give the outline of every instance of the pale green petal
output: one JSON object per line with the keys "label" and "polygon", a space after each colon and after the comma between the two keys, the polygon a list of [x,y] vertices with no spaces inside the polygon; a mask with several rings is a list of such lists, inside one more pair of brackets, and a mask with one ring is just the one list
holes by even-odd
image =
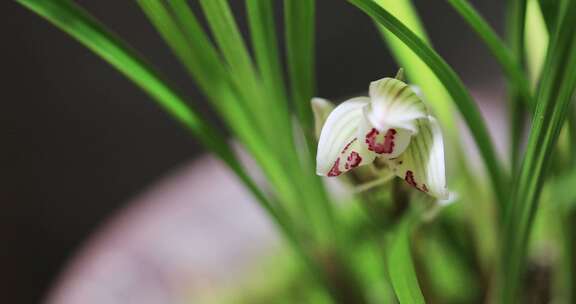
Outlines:
{"label": "pale green petal", "polygon": [[325,122],[329,115],[335,107],[333,103],[326,99],[320,98],[312,98],[311,103],[312,110],[313,110],[315,126],[315,134],[317,138],[319,138],[322,128]]}
{"label": "pale green petal", "polygon": [[426,108],[420,97],[405,83],[395,78],[384,78],[370,84],[369,92],[371,100],[371,104],[366,111],[366,116],[373,126],[381,132],[389,128],[399,128],[408,130],[413,133],[417,132],[416,120],[427,117],[428,113]]}
{"label": "pale green petal", "polygon": [[344,102],[336,107],[329,115],[321,131],[318,148],[317,157],[317,166],[316,171],[318,175],[327,176],[337,176],[355,167],[372,163],[376,154],[368,150],[366,144],[358,138],[359,127],[365,119],[362,109],[370,103],[368,97],[357,97]]}
{"label": "pale green petal", "polygon": [[449,193],[446,187],[444,148],[442,134],[438,122],[430,116],[429,117],[417,120],[418,134],[413,137],[409,146],[404,153],[395,159],[388,160],[388,164],[395,174],[417,189],[430,195],[440,200],[445,200],[449,198]]}

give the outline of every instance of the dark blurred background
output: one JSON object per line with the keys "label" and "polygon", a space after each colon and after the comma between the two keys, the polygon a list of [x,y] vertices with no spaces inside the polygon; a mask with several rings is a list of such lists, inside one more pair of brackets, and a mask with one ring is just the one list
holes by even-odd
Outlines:
{"label": "dark blurred background", "polygon": [[[2,44],[0,51],[2,62],[2,108],[0,112],[0,264],[0,303],[38,303],[67,262],[97,228],[129,199],[173,169],[203,152],[198,143],[153,104],[148,97],[110,67],[66,35],[12,1],[3,1],[0,9]],[[345,97],[366,89],[369,81],[395,74],[396,67],[370,20],[344,1],[318,0],[317,47],[318,96],[334,98]],[[494,62],[467,27],[443,0],[419,0],[415,1],[436,48],[457,70],[469,86],[489,86],[498,83],[500,76]],[[148,58],[188,96],[191,103],[207,112],[205,103],[176,61],[148,23],[133,1],[84,1],[79,2]],[[472,1],[500,32],[503,12],[502,1]],[[238,16],[243,17],[243,1],[231,0]]]}

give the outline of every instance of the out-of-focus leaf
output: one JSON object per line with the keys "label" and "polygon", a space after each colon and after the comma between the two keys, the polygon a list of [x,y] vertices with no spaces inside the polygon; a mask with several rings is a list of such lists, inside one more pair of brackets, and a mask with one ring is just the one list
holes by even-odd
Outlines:
{"label": "out-of-focus leaf", "polygon": [[284,0],[284,13],[285,35],[288,71],[291,89],[291,97],[294,101],[299,119],[309,144],[312,151],[315,150],[314,139],[314,132],[313,115],[309,103],[315,91],[315,82],[314,53],[315,47],[314,43],[315,23],[315,0]]}
{"label": "out-of-focus leaf", "polygon": [[576,88],[576,28],[572,22],[576,16],[576,1],[570,1],[559,20],[553,36],[538,90],[536,111],[533,118],[532,127],[521,169],[515,178],[516,182],[512,196],[512,200],[507,209],[502,240],[502,258],[500,294],[501,303],[520,303],[520,282],[524,268],[527,249],[534,217],[538,209],[538,204],[542,188],[550,165],[551,155],[555,146]]}
{"label": "out-of-focus leaf", "polygon": [[389,249],[388,264],[390,279],[395,293],[398,299],[401,304],[424,304],[425,300],[419,285],[418,280],[413,261],[410,242],[412,232],[415,228],[419,219],[418,214],[414,212],[407,215],[403,218],[396,230]]}
{"label": "out-of-focus leaf", "polygon": [[484,42],[494,57],[499,63],[510,82],[520,94],[523,99],[527,101],[532,110],[535,106],[530,90],[530,86],[527,80],[524,76],[517,59],[516,59],[511,51],[498,36],[490,26],[474,8],[465,0],[447,0]]}
{"label": "out-of-focus leaf", "polygon": [[539,0],[539,2],[541,9],[548,31],[552,32],[557,21],[560,8],[566,1],[560,0]]}
{"label": "out-of-focus leaf", "polygon": [[549,36],[544,19],[537,0],[528,0],[527,6],[525,31],[526,47],[526,62],[530,78],[531,86],[535,87],[542,69],[548,47]]}

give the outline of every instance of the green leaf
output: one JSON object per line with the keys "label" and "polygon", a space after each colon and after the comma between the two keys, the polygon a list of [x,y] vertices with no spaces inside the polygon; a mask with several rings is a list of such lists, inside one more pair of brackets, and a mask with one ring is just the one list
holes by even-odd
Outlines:
{"label": "green leaf", "polygon": [[547,28],[550,33],[553,32],[555,24],[556,23],[561,12],[561,6],[567,1],[559,0],[539,0],[539,2],[542,12]]}
{"label": "green leaf", "polygon": [[388,264],[390,279],[395,293],[398,299],[401,304],[424,304],[425,300],[419,285],[417,276],[412,259],[410,241],[412,232],[415,228],[418,222],[418,214],[414,212],[405,216],[399,224],[397,228],[389,249]]}
{"label": "green leaf", "polygon": [[[286,213],[303,222],[313,221],[307,217],[311,214],[320,217],[328,216],[327,208],[331,208],[318,178],[314,176],[309,168],[301,166],[293,138],[290,113],[285,102],[286,98],[281,90],[276,90],[280,76],[279,70],[268,70],[265,80],[258,75],[247,52],[243,55],[233,54],[234,44],[240,49],[246,49],[226,1],[206,2],[203,6],[208,18],[212,21],[212,31],[220,37],[217,42],[221,49],[228,49],[224,53],[222,61],[185,1],[139,0],[143,10],[195,79],[219,111],[230,128],[252,155],[260,166],[282,202],[282,207]],[[252,29],[253,43],[258,44],[257,60],[261,72],[270,61],[280,61],[269,48],[274,43],[273,33]],[[264,24],[269,16],[267,10],[272,8],[261,2],[248,4],[251,23]],[[289,140],[277,140],[282,137]],[[311,201],[317,204],[307,204]]]}
{"label": "green leaf", "polygon": [[549,35],[546,26],[539,4],[539,0],[528,0],[527,6],[525,31],[526,43],[526,61],[532,87],[536,87],[539,76],[542,70],[548,46]]}
{"label": "green leaf", "polygon": [[255,72],[250,55],[248,51],[230,8],[226,0],[199,0],[217,44],[222,52],[224,58],[232,69],[244,76],[245,83],[256,86],[256,81]]}
{"label": "green leaf", "polygon": [[[269,80],[264,81],[265,86],[263,90],[261,78],[256,69],[235,20],[227,0],[201,0],[200,3],[216,42],[230,71],[234,86],[243,102],[243,106],[252,114],[253,122],[257,127],[255,133],[260,135],[265,140],[275,156],[293,156],[292,153],[283,153],[287,151],[294,151],[293,143],[289,141],[279,141],[278,136],[292,136],[291,118],[283,99],[277,99],[278,92],[270,93],[270,88],[267,84]],[[273,59],[274,55],[271,50],[258,49],[259,54],[262,58],[262,51],[267,52],[267,59]],[[269,39],[268,46],[272,43],[272,38],[268,32],[265,39]],[[291,160],[285,162],[291,164],[296,164]],[[257,35],[256,39],[263,38]]]}
{"label": "green leaf", "polygon": [[[246,5],[253,50],[255,57],[261,82],[266,92],[266,102],[269,106],[267,112],[268,122],[268,126],[274,124],[274,134],[281,134],[292,135],[292,114],[289,109],[286,89],[278,47],[274,17],[273,0],[246,0]],[[288,141],[286,146],[279,145],[281,152],[290,149],[294,150],[292,143]]]}
{"label": "green leaf", "polygon": [[220,61],[218,54],[210,40],[204,32],[196,18],[189,9],[185,0],[179,0],[169,1],[167,5],[160,0],[139,0],[138,3],[145,14],[173,51],[178,58],[184,65],[189,73],[200,86],[205,95],[218,102],[221,97],[219,93],[223,88],[228,86],[226,78],[221,76],[226,73],[225,67]]}
{"label": "green leaf", "polygon": [[[270,151],[270,145],[263,139],[259,125],[254,123],[259,112],[251,110],[247,101],[247,94],[253,94],[247,91],[238,92],[234,87],[245,74],[235,69],[232,74],[220,60],[219,55],[212,45],[208,37],[200,26],[196,18],[184,0],[178,0],[170,1],[165,4],[158,0],[140,0],[139,3],[142,9],[177,56],[184,64],[189,72],[219,111],[230,128],[241,141],[256,160],[277,191],[282,200],[290,201],[299,200],[290,178],[285,175],[286,167],[281,166],[275,154]],[[261,120],[263,115],[259,115]]]}
{"label": "green leaf", "polygon": [[[20,3],[48,20],[75,38],[109,63],[149,94],[168,112],[186,126],[210,146],[227,146],[221,142],[221,135],[214,138],[208,138],[205,131],[213,132],[211,128],[203,121],[199,115],[187,106],[182,98],[147,64],[131,49],[112,34],[107,31],[95,20],[80,8],[67,1],[18,0]],[[224,151],[220,148],[215,151]]]}
{"label": "green leaf", "polygon": [[315,70],[314,66],[315,62],[314,57],[315,48],[314,43],[315,21],[315,0],[284,0],[284,11],[285,33],[288,71],[291,88],[291,97],[294,102],[300,122],[304,131],[312,152],[315,150],[314,129],[313,116],[310,105],[310,101],[314,94],[315,90]]}
{"label": "green leaf", "polygon": [[507,24],[507,33],[509,40],[512,52],[518,61],[520,65],[524,65],[524,61],[525,39],[524,32],[526,16],[527,0],[509,0],[507,3],[507,14],[506,18]]}
{"label": "green leaf", "polygon": [[169,6],[158,0],[139,0],[138,3],[143,11],[176,55],[185,66],[187,71],[198,84],[200,88],[213,104],[233,131],[245,144],[250,145],[252,149],[263,149],[265,144],[258,135],[257,129],[253,123],[254,119],[249,110],[235,94],[231,78],[214,47],[184,0],[169,1]]}
{"label": "green leaf", "polygon": [[269,210],[272,216],[277,216],[272,204],[260,190],[246,173],[231,149],[226,142],[224,136],[218,132],[196,112],[187,105],[182,97],[159,76],[157,72],[142,59],[127,45],[107,30],[81,8],[68,1],[17,0],[18,2],[49,21],[70,35],[114,67],[148,94],[171,116],[181,123],[209,149],[217,155],[232,169],[259,201],[265,209]]}
{"label": "green leaf", "polygon": [[262,80],[274,96],[280,99],[278,103],[285,107],[285,103],[286,89],[284,84],[276,34],[276,28],[274,20],[273,0],[246,0],[249,25],[255,57]]}
{"label": "green leaf", "polygon": [[[525,132],[525,119],[528,112],[522,105],[532,105],[520,92],[518,86],[511,84],[508,88],[508,94],[509,106],[508,110],[509,118],[510,161],[511,161],[512,172],[516,172],[520,159],[522,140],[522,136]],[[527,0],[507,0],[506,25],[506,30],[512,54],[521,67],[525,67],[525,25]],[[529,109],[533,112],[533,106]]]}
{"label": "green leaf", "polygon": [[376,22],[385,27],[408,46],[411,50],[421,58],[436,75],[443,84],[456,104],[469,128],[484,160],[484,163],[488,170],[496,197],[502,206],[504,204],[506,196],[505,188],[507,183],[499,160],[495,152],[493,144],[483,119],[477,107],[469,93],[460,79],[452,69],[440,56],[415,34],[396,18],[387,11],[371,0],[348,0],[362,10],[376,21]]}
{"label": "green leaf", "polygon": [[473,29],[486,45],[501,67],[509,82],[510,120],[511,161],[513,169],[517,165],[524,125],[524,116],[526,112],[520,107],[522,103],[528,106],[531,113],[535,107],[535,103],[530,90],[530,86],[529,82],[524,75],[521,67],[524,62],[524,30],[526,3],[524,0],[516,0],[510,1],[510,14],[509,30],[512,42],[512,50],[509,49],[487,23],[466,0],[447,0],[453,7]]}
{"label": "green leaf", "polygon": [[511,203],[507,210],[502,241],[502,256],[500,291],[501,303],[520,303],[519,281],[521,281],[532,224],[538,207],[538,203],[543,184],[550,164],[551,156],[557,140],[576,87],[576,29],[573,25],[573,21],[576,16],[576,1],[570,1],[563,13],[552,39],[538,91],[536,111],[532,123],[532,127],[521,169],[517,176]]}
{"label": "green leaf", "polygon": [[528,101],[528,105],[533,109],[535,104],[530,91],[530,86],[528,81],[525,77],[517,60],[510,49],[503,42],[489,25],[466,0],[447,0],[453,7],[470,26],[482,40],[486,45],[491,53],[498,62],[511,83],[526,101]]}
{"label": "green leaf", "polygon": [[[321,271],[299,238],[297,227],[293,227],[284,214],[280,213],[276,202],[272,203],[263,193],[246,173],[225,141],[224,136],[215,131],[199,114],[185,104],[183,98],[174,91],[157,73],[123,42],[108,31],[81,8],[67,1],[19,0],[18,2],[51,22],[69,34],[112,65],[146,92],[163,108],[173,117],[179,121],[213,152],[217,154],[237,175],[258,200],[258,201],[274,220],[295,250],[317,277],[323,277]],[[291,192],[295,191],[294,187],[286,179],[287,175],[273,176],[281,180],[280,184]],[[268,168],[271,172],[282,173],[284,168],[274,168]],[[279,165],[273,158],[267,157],[267,164]],[[284,189],[280,189],[281,194]]]}
{"label": "green leaf", "polygon": [[[263,90],[260,89],[260,85],[257,73],[245,43],[236,23],[230,7],[226,0],[201,0],[200,3],[216,42],[232,74],[235,87],[241,94],[246,106],[250,112],[257,113],[268,113],[272,114],[276,112],[274,103],[267,100]],[[268,120],[266,115],[257,115],[253,115],[254,121],[259,127],[259,133],[263,134],[268,141],[271,144],[276,136],[271,128],[268,128]]]}

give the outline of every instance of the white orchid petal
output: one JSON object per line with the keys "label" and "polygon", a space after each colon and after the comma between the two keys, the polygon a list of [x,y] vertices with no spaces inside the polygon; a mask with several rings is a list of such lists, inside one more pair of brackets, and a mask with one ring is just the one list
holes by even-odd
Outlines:
{"label": "white orchid petal", "polygon": [[366,145],[358,137],[358,127],[364,123],[363,107],[369,105],[369,99],[366,97],[357,97],[344,102],[336,107],[329,115],[321,131],[319,141],[317,156],[317,166],[316,170],[318,175],[327,176],[337,176],[353,168],[363,165],[372,163],[375,157],[374,153],[368,150]]}
{"label": "white orchid petal", "polygon": [[442,134],[438,123],[433,117],[429,117],[417,120],[417,124],[419,131],[417,135],[413,137],[408,148],[400,157],[388,161],[388,163],[396,175],[404,179],[407,183],[421,191],[427,193],[440,200],[445,200],[450,198],[446,186],[444,150]]}
{"label": "white orchid petal", "polygon": [[394,78],[384,78],[370,84],[369,92],[371,100],[370,108],[367,108],[366,116],[373,126],[381,132],[388,128],[400,128],[408,130],[413,133],[417,133],[416,120],[428,116],[427,110],[422,100],[406,83]]}
{"label": "white orchid petal", "polygon": [[313,112],[314,116],[315,128],[315,134],[317,138],[319,138],[322,128],[327,118],[336,106],[333,103],[326,99],[314,97],[311,101],[311,105]]}

